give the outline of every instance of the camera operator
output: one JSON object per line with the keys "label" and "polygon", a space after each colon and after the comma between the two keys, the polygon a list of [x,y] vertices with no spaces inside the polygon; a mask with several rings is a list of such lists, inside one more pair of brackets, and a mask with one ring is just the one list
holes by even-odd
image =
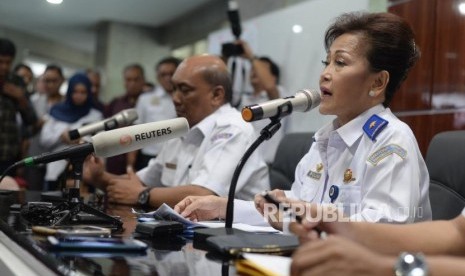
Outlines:
{"label": "camera operator", "polygon": [[252,67],[250,77],[250,83],[253,89],[253,96],[257,97],[264,93],[261,92],[266,92],[266,100],[270,100],[278,98],[281,96],[279,84],[279,67],[268,57],[264,56],[258,57],[254,55],[249,45],[245,41],[241,40],[237,40],[236,43],[242,47],[243,51],[242,57],[250,61]]}
{"label": "camera operator", "polygon": [[[271,58],[264,56],[256,57],[248,43],[243,40],[238,39],[235,42],[236,47],[240,48],[242,53],[240,57],[250,62],[250,66],[249,81],[253,91],[242,91],[241,96],[240,103],[238,107],[240,109],[245,106],[259,103],[278,98],[287,96],[287,94],[282,86],[279,85],[280,71],[278,66]],[[285,132],[287,123],[286,124],[286,118],[281,121],[282,125],[282,129],[275,134],[271,139],[260,146],[260,148],[267,163],[273,163],[275,153],[279,143]],[[257,136],[261,133],[259,132],[270,122],[266,120],[261,120],[253,123]]]}
{"label": "camera operator", "polygon": [[[0,171],[2,173],[12,164],[20,159],[21,149],[19,140],[21,139],[20,132],[20,124],[17,120],[17,112],[21,115],[22,124],[25,126],[35,126],[37,123],[37,118],[27,96],[24,83],[21,77],[15,75],[10,72],[16,52],[15,46],[9,39],[0,38],[0,130]],[[9,175],[14,176],[16,172],[10,172]]]}

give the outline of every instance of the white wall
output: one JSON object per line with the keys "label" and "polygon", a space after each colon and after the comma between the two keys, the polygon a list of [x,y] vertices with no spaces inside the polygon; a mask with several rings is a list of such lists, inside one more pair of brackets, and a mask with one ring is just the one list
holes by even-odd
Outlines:
{"label": "white wall", "polygon": [[102,51],[97,53],[97,55],[104,55],[103,64],[98,65],[104,69],[106,80],[101,96],[102,100],[106,102],[110,101],[115,97],[125,94],[123,75],[123,68],[129,64],[138,63],[144,68],[146,80],[155,82],[155,73],[154,68],[156,63],[162,58],[170,55],[170,49],[166,46],[160,45],[155,38],[151,31],[135,26],[127,24],[111,22],[105,36],[105,44],[102,48]]}
{"label": "white wall", "polygon": [[[373,7],[373,0],[309,0],[275,12],[270,13],[242,23],[243,33],[241,38],[248,42],[256,54],[260,56],[265,55],[270,57],[277,62],[281,70],[281,84],[292,94],[303,88],[319,89],[318,81],[320,73],[323,68],[321,61],[325,59],[326,55],[323,43],[324,33],[332,19],[344,12],[360,10],[368,10]],[[322,116],[316,109],[307,113],[296,113],[291,116],[291,122],[288,130],[292,132],[315,131],[334,117],[330,116]],[[226,28],[210,34],[209,39],[209,53],[220,54],[221,43],[233,40],[230,29]],[[291,31],[294,24],[300,24],[304,30],[297,35]]]}

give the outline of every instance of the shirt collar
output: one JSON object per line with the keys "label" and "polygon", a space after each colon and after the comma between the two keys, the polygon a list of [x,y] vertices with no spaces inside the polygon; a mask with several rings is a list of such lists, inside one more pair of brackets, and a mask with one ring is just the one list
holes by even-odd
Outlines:
{"label": "shirt collar", "polygon": [[343,126],[338,128],[337,118],[332,121],[332,122],[321,129],[315,134],[315,140],[317,141],[321,140],[328,139],[332,131],[336,131],[337,133],[348,147],[352,146],[364,133],[362,130],[363,126],[368,119],[374,114],[378,114],[386,110],[386,108],[380,104],[367,110]]}
{"label": "shirt collar", "polygon": [[225,104],[219,108],[214,112],[206,117],[194,126],[190,130],[185,137],[186,141],[197,141],[201,140],[210,133],[212,132],[215,125],[215,122],[218,116],[221,116],[221,114],[227,112],[227,110],[231,108],[230,104]]}
{"label": "shirt collar", "polygon": [[352,146],[364,133],[362,130],[363,126],[368,119],[374,114],[378,114],[384,111],[386,109],[380,104],[367,110],[343,126],[336,130],[348,147]]}

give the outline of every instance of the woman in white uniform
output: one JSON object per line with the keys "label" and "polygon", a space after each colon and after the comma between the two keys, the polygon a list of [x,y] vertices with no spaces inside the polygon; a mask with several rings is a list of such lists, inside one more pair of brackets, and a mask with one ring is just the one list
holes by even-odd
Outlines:
{"label": "woman in white uniform", "polygon": [[[95,122],[103,119],[103,115],[97,109],[93,108],[91,92],[91,83],[87,76],[79,73],[70,78],[65,101],[57,104],[52,107],[49,113],[50,117],[44,125],[41,132],[40,142],[46,151],[57,151],[79,142],[79,140],[71,140],[68,133],[71,130],[76,129],[86,124]],[[46,184],[45,190],[52,190],[57,188],[59,177],[65,169],[67,162],[66,160],[61,160],[52,163],[48,163],[45,176]]]}
{"label": "woman in white uniform", "polygon": [[[415,138],[410,128],[393,114],[388,107],[394,94],[406,77],[409,70],[415,63],[419,56],[419,50],[414,41],[414,35],[408,24],[398,16],[387,13],[351,13],[340,16],[327,30],[325,36],[326,57],[323,61],[324,68],[320,77],[321,103],[319,107],[320,113],[326,115],[336,115],[336,119],[316,132],[311,148],[296,167],[295,180],[290,191],[275,190],[270,193],[282,201],[287,200],[299,201],[303,203],[334,204],[349,218],[362,221],[404,223],[431,219],[431,210],[428,193],[429,175]],[[188,198],[179,204],[177,209],[185,216],[193,218],[210,219],[212,215],[222,217],[219,206],[225,205],[225,199],[203,199],[197,203],[198,198]],[[277,216],[275,209],[265,208],[265,199],[258,194],[255,199],[255,204],[259,212],[263,215],[277,228],[282,228],[282,216]],[[257,223],[260,217],[252,215],[250,203],[238,202],[235,206],[235,222]],[[306,212],[305,215],[317,216],[314,212]]]}

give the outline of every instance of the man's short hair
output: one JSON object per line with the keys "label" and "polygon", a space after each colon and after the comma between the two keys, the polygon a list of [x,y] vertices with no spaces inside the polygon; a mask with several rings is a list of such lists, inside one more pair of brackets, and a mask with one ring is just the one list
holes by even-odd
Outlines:
{"label": "man's short hair", "polygon": [[15,57],[16,53],[16,48],[14,44],[11,40],[4,38],[0,38],[0,55],[2,56],[6,56]]}
{"label": "man's short hair", "polygon": [[263,61],[269,64],[270,66],[270,71],[272,74],[272,75],[276,77],[276,81],[277,85],[279,83],[280,75],[280,70],[277,64],[270,58],[266,56],[263,56],[258,59],[262,61]]}
{"label": "man's short hair", "polygon": [[48,64],[46,67],[45,71],[49,71],[50,70],[58,72],[58,74],[62,77],[60,78],[64,78],[63,71],[61,67],[55,64]]}
{"label": "man's short hair", "polygon": [[165,57],[158,62],[155,67],[155,70],[159,70],[157,69],[163,64],[172,64],[176,66],[177,68],[181,61],[182,60],[175,57]]}

